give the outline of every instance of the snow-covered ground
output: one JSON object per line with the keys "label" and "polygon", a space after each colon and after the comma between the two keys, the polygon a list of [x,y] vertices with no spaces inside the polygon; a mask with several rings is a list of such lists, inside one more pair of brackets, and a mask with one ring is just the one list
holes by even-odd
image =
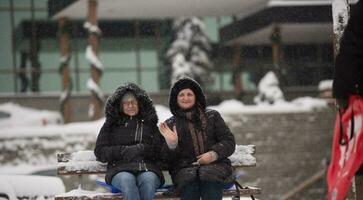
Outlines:
{"label": "snow-covered ground", "polygon": [[20,105],[9,102],[10,103],[0,104],[0,129],[7,128],[23,126],[45,126],[53,124],[62,124],[62,118],[59,112],[50,111],[46,110],[38,110],[21,106]]}
{"label": "snow-covered ground", "polygon": [[223,115],[234,114],[247,114],[282,113],[287,113],[306,112],[310,112],[316,110],[322,109],[327,107],[326,101],[321,99],[309,97],[301,97],[294,100],[290,102],[284,101],[279,101],[274,104],[262,103],[255,105],[245,105],[241,102],[236,100],[227,100],[223,102],[217,106],[211,106],[208,108],[214,109],[218,111]]}
{"label": "snow-covered ground", "polygon": [[0,193],[7,194],[10,200],[14,200],[17,199],[16,196],[21,197],[31,197],[34,199],[40,200],[49,199],[53,199],[54,196],[65,192],[65,188],[61,179],[57,177],[34,176],[22,175],[0,175]]}

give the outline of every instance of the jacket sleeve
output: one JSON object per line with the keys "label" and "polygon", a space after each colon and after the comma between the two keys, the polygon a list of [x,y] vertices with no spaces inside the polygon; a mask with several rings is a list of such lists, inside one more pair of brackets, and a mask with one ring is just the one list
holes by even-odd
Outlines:
{"label": "jacket sleeve", "polygon": [[122,159],[123,155],[124,153],[125,155],[126,146],[118,145],[111,146],[110,139],[109,140],[110,125],[105,122],[101,129],[97,138],[96,145],[94,151],[94,153],[97,159],[98,160],[102,162],[109,162]]}
{"label": "jacket sleeve", "polygon": [[213,145],[212,146],[212,150],[216,152],[218,155],[218,159],[221,159],[226,158],[233,154],[235,150],[235,139],[229,128],[221,116],[217,111],[212,111],[213,113],[214,127],[214,136],[218,142]]}

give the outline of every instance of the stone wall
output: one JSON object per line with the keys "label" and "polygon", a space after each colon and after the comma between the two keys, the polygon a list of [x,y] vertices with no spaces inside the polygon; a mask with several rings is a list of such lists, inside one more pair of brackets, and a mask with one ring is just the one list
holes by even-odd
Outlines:
{"label": "stone wall", "polygon": [[[245,174],[242,178],[241,182],[245,185],[257,186],[262,188],[262,193],[258,198],[272,200],[279,199],[285,194],[321,170],[326,167],[326,163],[330,158],[330,154],[335,116],[334,111],[330,108],[325,110],[306,113],[287,113],[231,115],[224,115],[224,118],[234,134],[238,144],[254,144],[256,148],[257,167],[249,168],[244,170]],[[325,194],[325,176],[324,178],[292,199],[326,199]]]}

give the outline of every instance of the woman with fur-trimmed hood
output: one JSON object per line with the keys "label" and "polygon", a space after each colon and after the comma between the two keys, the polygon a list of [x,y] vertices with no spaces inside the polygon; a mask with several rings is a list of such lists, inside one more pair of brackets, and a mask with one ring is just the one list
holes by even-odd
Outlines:
{"label": "woman with fur-trimmed hood", "polygon": [[197,82],[190,78],[185,77],[176,81],[171,89],[169,99],[169,105],[173,116],[159,126],[160,131],[166,141],[164,158],[169,166],[169,171],[172,177],[173,183],[176,184],[177,191],[181,193],[181,199],[188,200],[198,200],[201,198],[205,200],[216,200],[222,199],[224,183],[231,182],[234,178],[231,162],[228,157],[233,154],[235,147],[235,140],[233,135],[218,112],[214,110],[206,109],[206,99],[201,87]]}
{"label": "woman with fur-trimmed hood", "polygon": [[106,182],[114,186],[122,191],[124,200],[149,200],[153,199],[156,189],[163,184],[164,179],[158,163],[161,137],[157,125],[158,118],[154,107],[150,98],[145,91],[140,88],[135,84],[131,83],[121,86],[108,98],[106,106],[106,120],[98,136],[94,153],[99,161],[108,163],[106,177]]}

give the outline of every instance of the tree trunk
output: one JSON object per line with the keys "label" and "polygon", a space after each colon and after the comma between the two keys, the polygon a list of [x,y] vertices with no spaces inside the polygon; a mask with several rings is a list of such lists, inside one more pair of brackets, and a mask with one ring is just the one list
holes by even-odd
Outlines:
{"label": "tree trunk", "polygon": [[70,49],[69,44],[69,33],[67,30],[67,23],[66,19],[63,17],[58,20],[59,26],[59,42],[61,61],[60,66],[60,70],[62,85],[62,93],[60,101],[60,107],[64,122],[65,123],[69,123],[71,120],[71,116],[70,112],[71,112],[70,100],[69,100],[71,89],[71,82],[69,64]]}
{"label": "tree trunk", "polygon": [[[91,101],[92,107],[91,105],[92,113],[91,118],[92,120],[96,120],[102,117],[102,112],[103,102],[100,98],[95,91],[92,91]],[[87,21],[93,26],[97,26],[97,0],[89,0],[88,3],[88,12]],[[90,31],[89,30],[88,42],[92,49],[92,50],[96,56],[98,55],[99,45],[98,36],[97,34]],[[100,81],[101,73],[100,69],[99,69],[91,64],[90,75],[90,77],[94,83],[98,86],[100,85]]]}

